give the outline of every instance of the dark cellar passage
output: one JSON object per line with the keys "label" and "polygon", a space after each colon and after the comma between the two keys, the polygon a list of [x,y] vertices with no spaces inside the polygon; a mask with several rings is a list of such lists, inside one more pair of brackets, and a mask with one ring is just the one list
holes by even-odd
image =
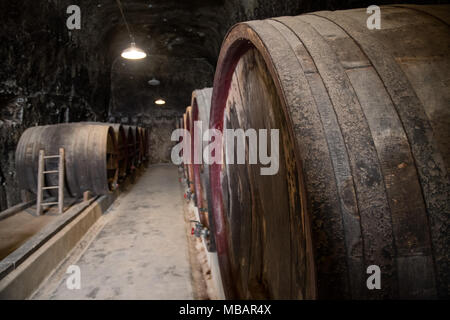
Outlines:
{"label": "dark cellar passage", "polygon": [[450,195],[450,0],[363,1],[359,0],[0,0],[0,231],[0,300],[344,300],[448,299],[450,278],[449,229]]}

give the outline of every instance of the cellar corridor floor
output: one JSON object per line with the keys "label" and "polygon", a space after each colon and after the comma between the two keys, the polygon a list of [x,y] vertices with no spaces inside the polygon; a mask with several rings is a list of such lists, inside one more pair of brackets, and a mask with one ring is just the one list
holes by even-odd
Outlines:
{"label": "cellar corridor floor", "polygon": [[[136,184],[131,186],[128,191],[120,195],[113,205],[91,228],[77,246],[31,297],[31,299],[193,299],[195,294],[192,282],[185,219],[183,213],[183,191],[178,179],[178,168],[171,165],[156,165],[148,168],[138,179]],[[75,278],[67,272],[70,265],[79,266],[81,289],[68,289],[67,280]]]}

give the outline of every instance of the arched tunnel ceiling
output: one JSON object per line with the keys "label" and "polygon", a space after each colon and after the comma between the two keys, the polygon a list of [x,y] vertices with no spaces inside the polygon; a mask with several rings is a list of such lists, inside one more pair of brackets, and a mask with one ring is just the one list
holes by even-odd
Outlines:
{"label": "arched tunnel ceiling", "polygon": [[[90,47],[101,54],[111,67],[111,94],[109,101],[109,115],[113,117],[133,117],[163,115],[170,117],[180,114],[190,102],[191,92],[195,89],[212,86],[216,61],[224,35],[229,27],[236,22],[240,21],[286,15],[296,15],[304,12],[328,9],[329,10],[368,6],[372,2],[363,0],[326,0],[314,1],[292,0],[275,1],[267,0],[121,0],[124,12],[138,46],[147,52],[148,56],[144,61],[124,61],[120,56],[121,51],[129,46],[130,40],[116,0],[83,0],[80,5],[83,13],[83,26],[84,32],[79,39],[84,47]],[[163,97],[168,103],[162,108],[154,104],[155,99]],[[156,87],[149,86],[147,82],[153,78],[159,80],[161,84]],[[381,0],[380,4],[391,1]]]}
{"label": "arched tunnel ceiling", "polygon": [[[91,37],[91,41],[95,39],[95,48],[103,53],[111,65],[111,87],[110,114],[114,116],[139,116],[163,110],[182,110],[189,104],[191,92],[195,89],[212,85],[216,57],[219,51],[223,32],[223,1],[204,1],[195,0],[185,1],[137,0],[129,1],[121,0],[125,16],[138,46],[147,52],[147,58],[141,61],[128,61],[120,57],[120,53],[130,45],[130,38],[122,18],[116,1],[108,0],[101,0],[87,3],[81,12],[87,12],[88,16],[83,23]],[[155,106],[154,101],[160,97],[166,100],[166,107]],[[160,86],[150,86],[147,82],[153,78],[160,81]]]}
{"label": "arched tunnel ceiling", "polygon": [[[121,0],[125,15],[138,44],[151,53],[185,57],[203,57],[214,58],[221,43],[216,43],[221,24],[218,20],[222,1],[205,1],[193,0],[181,1],[159,0],[153,1],[135,0],[131,1]],[[109,53],[112,57],[117,55],[129,45],[129,37],[116,1],[112,0],[100,0],[91,10],[98,13],[93,17],[101,29],[101,40],[109,49]]]}

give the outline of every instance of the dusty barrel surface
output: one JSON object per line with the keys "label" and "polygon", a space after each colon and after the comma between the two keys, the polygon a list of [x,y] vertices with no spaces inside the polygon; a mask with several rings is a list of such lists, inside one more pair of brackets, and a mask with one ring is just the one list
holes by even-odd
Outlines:
{"label": "dusty barrel surface", "polygon": [[[184,124],[183,117],[180,117],[177,121],[177,129],[182,130],[184,129]],[[183,135],[180,135],[180,136],[177,142],[175,143],[181,143],[183,140]],[[181,150],[179,155],[182,157],[183,155],[183,150]],[[182,161],[180,165],[184,168],[183,162]]]}
{"label": "dusty barrel surface", "polygon": [[131,173],[135,168],[136,158],[136,148],[135,131],[131,126],[125,125],[124,126],[124,130],[127,142],[127,152],[128,156],[127,167],[127,173]]}
{"label": "dusty barrel surface", "polygon": [[80,124],[85,124],[98,125],[109,126],[113,128],[115,134],[117,145],[118,154],[117,154],[119,170],[119,176],[122,180],[127,175],[128,161],[128,145],[127,136],[124,129],[123,125],[119,124],[112,123],[90,122],[80,122]]}
{"label": "dusty barrel surface", "polygon": [[[230,298],[417,298],[448,297],[449,271],[448,259],[449,167],[450,57],[449,6],[381,6],[381,30],[368,30],[366,9],[317,13],[241,23],[231,29],[222,46],[214,82],[210,129],[279,129],[279,169],[276,175],[260,175],[261,165],[215,164],[209,167],[217,248],[226,295]],[[366,270],[372,264],[381,268],[381,290],[368,290]]]}
{"label": "dusty barrel surface", "polygon": [[140,143],[140,151],[141,157],[140,155],[141,163],[140,162],[141,166],[145,160],[145,154],[144,156],[145,150],[145,143],[144,139],[143,128],[142,127],[138,127],[138,132]]}
{"label": "dusty barrel surface", "polygon": [[142,163],[143,151],[142,137],[140,133],[140,128],[137,126],[131,126],[133,132],[135,144],[134,146],[135,148],[134,152],[135,154],[135,162],[134,164],[136,168],[141,166]]}
{"label": "dusty barrel surface", "polygon": [[[203,135],[209,128],[209,116],[211,104],[212,88],[206,88],[199,90],[195,90],[192,95],[191,105],[192,107],[192,114],[190,127],[193,128],[197,131],[197,136],[191,133],[191,143],[194,147],[194,151],[191,155],[191,160],[193,164],[193,176],[197,207],[199,208],[200,216],[202,224],[210,227],[210,220],[208,206],[208,201],[211,201],[211,195],[209,181],[209,169],[207,164],[203,163],[203,151],[208,143],[207,141],[203,141]],[[198,149],[195,149],[195,141],[196,137]],[[197,125],[194,124],[198,121]]]}
{"label": "dusty barrel surface", "polygon": [[141,143],[142,163],[146,163],[148,162],[149,152],[149,146],[148,133],[148,129],[143,127],[139,127],[139,132],[141,139]]}
{"label": "dusty barrel surface", "polygon": [[[39,151],[43,149],[46,155],[57,155],[61,147],[65,149],[65,170],[66,178],[65,191],[70,195],[76,197],[81,196],[84,191],[90,191],[96,194],[107,194],[116,188],[119,170],[118,165],[118,150],[114,130],[112,126],[80,123],[61,124],[32,127],[27,129],[20,138],[16,151],[16,167],[19,186],[36,194]],[[57,174],[46,174],[46,186],[57,185]],[[45,170],[57,170],[57,159],[47,159]]]}
{"label": "dusty barrel surface", "polygon": [[146,128],[142,128],[143,142],[144,149],[143,152],[144,163],[147,165],[150,159],[150,150],[149,131],[150,133],[149,128],[145,127]]}
{"label": "dusty barrel surface", "polygon": [[[189,144],[191,159],[186,165],[188,176],[188,182],[190,192],[195,195],[194,180],[194,176],[193,165],[192,156],[194,152],[194,145],[191,143]],[[193,132],[193,128],[191,127],[192,123],[192,106],[190,106],[186,108],[186,114],[185,129],[189,133],[191,137],[191,141],[192,141]]]}
{"label": "dusty barrel surface", "polygon": [[140,168],[143,164],[144,160],[144,144],[142,128],[143,127],[137,126],[137,130],[136,134],[138,138],[139,146],[139,164]]}
{"label": "dusty barrel surface", "polygon": [[[184,161],[183,160],[184,175],[188,185],[189,185],[189,173],[188,164]],[[187,113],[185,113],[184,112],[182,121],[183,120],[182,124],[183,124],[182,128],[185,130],[189,130],[187,128],[187,122],[186,124],[187,118]],[[186,137],[183,136],[183,141],[185,141]],[[183,157],[185,156],[183,153]]]}
{"label": "dusty barrel surface", "polygon": [[116,138],[118,151],[119,176],[119,177],[124,178],[127,176],[128,166],[128,146],[127,135],[126,135],[124,127],[120,124],[110,124],[111,126],[114,130]]}

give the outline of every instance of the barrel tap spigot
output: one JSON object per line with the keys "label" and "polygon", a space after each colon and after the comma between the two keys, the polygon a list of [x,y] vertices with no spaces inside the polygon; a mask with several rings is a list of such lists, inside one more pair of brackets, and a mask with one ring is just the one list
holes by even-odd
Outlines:
{"label": "barrel tap spigot", "polygon": [[191,235],[193,235],[198,238],[202,237],[207,238],[209,235],[209,229],[201,224],[201,222],[196,220],[191,220],[189,221],[195,224],[193,228],[191,230]]}
{"label": "barrel tap spigot", "polygon": [[192,191],[188,190],[187,190],[184,195],[184,198],[188,201],[192,200],[194,196],[194,193]]}

